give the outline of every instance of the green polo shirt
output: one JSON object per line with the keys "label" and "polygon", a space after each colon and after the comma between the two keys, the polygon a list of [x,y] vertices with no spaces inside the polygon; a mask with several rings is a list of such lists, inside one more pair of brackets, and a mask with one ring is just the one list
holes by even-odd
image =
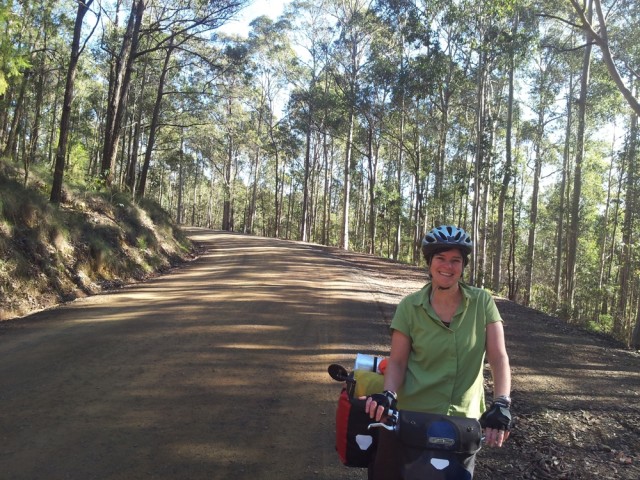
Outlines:
{"label": "green polo shirt", "polygon": [[483,372],[486,342],[486,325],[502,320],[492,296],[485,290],[469,286],[460,282],[463,300],[448,327],[440,320],[430,304],[431,284],[428,284],[419,291],[407,296],[399,303],[390,327],[403,333],[411,339],[411,349],[404,383],[398,392],[398,405],[401,409],[477,418],[485,409],[483,381]]}

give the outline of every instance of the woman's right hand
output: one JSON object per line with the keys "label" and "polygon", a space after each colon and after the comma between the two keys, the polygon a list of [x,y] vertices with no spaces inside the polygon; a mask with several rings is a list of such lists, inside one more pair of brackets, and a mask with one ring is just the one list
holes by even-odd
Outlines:
{"label": "woman's right hand", "polygon": [[397,404],[397,396],[395,392],[389,391],[385,391],[381,393],[374,394],[366,398],[365,410],[367,414],[369,414],[370,418],[380,422],[384,416],[388,415],[390,409],[395,409]]}

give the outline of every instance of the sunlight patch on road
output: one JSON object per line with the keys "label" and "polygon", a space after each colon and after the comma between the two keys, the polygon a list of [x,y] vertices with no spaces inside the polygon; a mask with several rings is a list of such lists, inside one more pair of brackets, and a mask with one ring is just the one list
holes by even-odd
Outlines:
{"label": "sunlight patch on road", "polygon": [[290,327],[286,326],[269,325],[259,324],[234,324],[236,325],[215,326],[216,333],[225,333],[246,332],[247,330],[254,331],[285,331],[290,329]]}
{"label": "sunlight patch on road", "polygon": [[273,345],[259,344],[244,344],[239,343],[235,344],[231,344],[223,345],[216,348],[232,349],[245,350],[274,350],[276,349],[280,351],[295,351],[299,348],[295,346],[289,346],[279,345],[277,346]]}

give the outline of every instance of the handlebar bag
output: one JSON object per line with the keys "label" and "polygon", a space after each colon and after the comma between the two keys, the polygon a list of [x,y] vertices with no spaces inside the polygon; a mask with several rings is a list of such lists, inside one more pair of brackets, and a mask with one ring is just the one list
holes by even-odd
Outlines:
{"label": "handlebar bag", "polygon": [[481,427],[478,419],[418,412],[406,411],[402,410],[400,415],[398,427],[398,432],[401,442],[410,447],[433,450],[440,450],[462,454],[473,454],[480,450],[482,435]]}

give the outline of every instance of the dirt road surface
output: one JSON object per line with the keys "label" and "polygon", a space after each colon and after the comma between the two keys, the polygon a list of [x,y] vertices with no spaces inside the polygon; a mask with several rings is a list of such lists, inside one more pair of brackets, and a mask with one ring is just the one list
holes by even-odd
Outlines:
{"label": "dirt road surface", "polygon": [[[0,479],[204,479],[265,480],[300,479],[366,479],[365,471],[342,467],[334,450],[334,413],[340,385],[329,378],[325,370],[331,362],[351,366],[357,352],[385,355],[388,350],[388,324],[399,299],[424,284],[424,271],[380,259],[309,244],[193,229],[190,234],[206,249],[197,260],[169,274],[122,290],[81,300],[25,318],[0,324]],[[501,300],[514,376],[514,413],[519,421],[507,448],[480,451],[476,478],[591,478],[640,479],[640,360],[638,356],[541,314]]]}

